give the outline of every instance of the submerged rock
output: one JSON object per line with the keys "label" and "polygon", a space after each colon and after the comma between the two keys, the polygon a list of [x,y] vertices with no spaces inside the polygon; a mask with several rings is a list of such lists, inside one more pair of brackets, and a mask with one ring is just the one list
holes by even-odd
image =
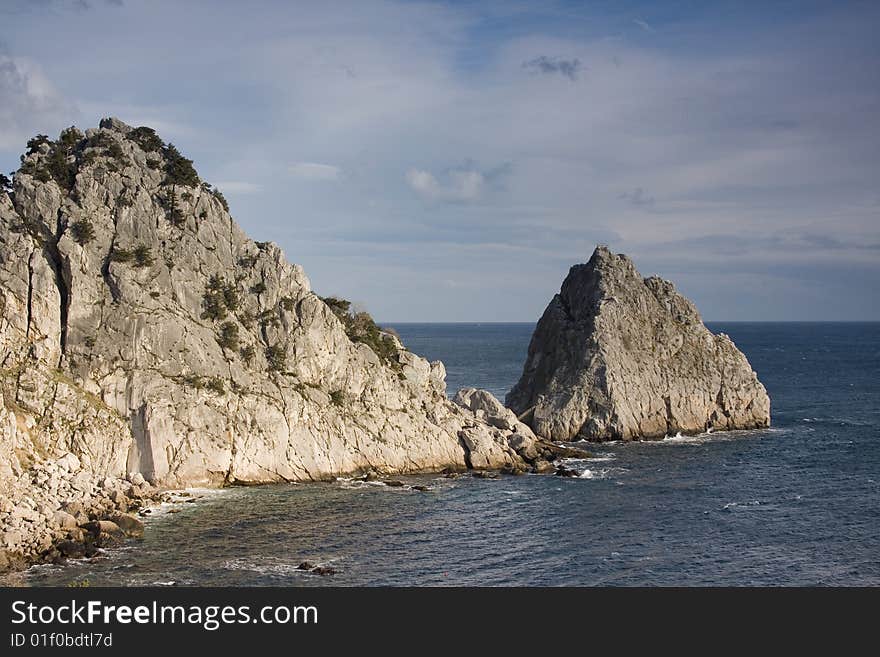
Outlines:
{"label": "submerged rock", "polygon": [[676,291],[672,283],[656,277],[642,278],[629,258],[598,246],[588,263],[572,267],[558,294],[550,301],[532,337],[522,376],[505,399],[508,406],[539,435],[558,442],[577,439],[600,440],[652,438],[711,430],[767,428],[770,421],[770,399],[745,357],[725,334],[713,334],[704,326],[694,304]]}

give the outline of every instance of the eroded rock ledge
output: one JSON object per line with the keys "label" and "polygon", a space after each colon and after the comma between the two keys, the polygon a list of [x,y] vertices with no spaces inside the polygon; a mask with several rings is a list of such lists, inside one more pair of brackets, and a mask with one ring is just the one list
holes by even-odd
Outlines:
{"label": "eroded rock ledge", "polygon": [[656,277],[642,278],[629,258],[599,246],[587,263],[572,267],[558,294],[552,299],[535,329],[521,378],[506,398],[506,404],[536,433],[556,441],[656,438],[681,433],[697,433],[709,430],[752,429],[770,426],[770,399],[747,360],[726,334],[715,335],[705,327],[694,305],[677,291],[672,283]]}

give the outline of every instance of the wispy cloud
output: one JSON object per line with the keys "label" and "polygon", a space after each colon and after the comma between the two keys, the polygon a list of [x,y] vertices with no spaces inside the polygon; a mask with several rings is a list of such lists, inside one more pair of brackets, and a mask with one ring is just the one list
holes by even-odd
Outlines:
{"label": "wispy cloud", "polygon": [[486,181],[484,176],[480,171],[459,169],[448,171],[442,183],[434,174],[428,171],[414,168],[407,171],[405,178],[410,187],[425,199],[456,202],[473,201],[480,197]]}
{"label": "wispy cloud", "polygon": [[21,148],[24,144],[24,140],[35,132],[48,132],[60,127],[64,121],[72,122],[76,111],[75,106],[62,95],[44,74],[40,66],[30,59],[13,57],[0,51],[0,149],[10,149]]}
{"label": "wispy cloud", "polygon": [[653,33],[656,31],[653,26],[650,25],[647,21],[640,19],[633,19],[633,23],[639,27],[646,32]]}
{"label": "wispy cloud", "polygon": [[334,181],[339,179],[341,173],[341,169],[335,165],[311,162],[299,162],[289,166],[288,171],[293,177],[304,180],[315,181]]}
{"label": "wispy cloud", "polygon": [[577,58],[570,59],[554,58],[543,55],[522,63],[522,67],[534,73],[549,74],[559,74],[572,80],[576,79],[578,74],[582,67],[581,61]]}

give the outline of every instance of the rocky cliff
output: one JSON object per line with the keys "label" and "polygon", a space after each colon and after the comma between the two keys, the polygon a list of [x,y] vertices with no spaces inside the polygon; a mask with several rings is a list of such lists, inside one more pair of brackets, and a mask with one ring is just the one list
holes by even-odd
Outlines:
{"label": "rocky cliff", "polygon": [[106,477],[164,486],[203,485],[320,479],[356,472],[401,473],[445,469],[527,467],[534,437],[526,426],[495,427],[470,409],[447,400],[442,362],[430,363],[406,350],[396,338],[381,331],[366,314],[352,314],[344,301],[317,297],[301,267],[288,263],[277,245],[249,240],[231,217],[222,194],[200,180],[191,162],[147,127],[133,128],[116,119],[105,119],[97,129],[64,131],[56,141],[41,135],[31,140],[13,181],[0,180],[0,386],[0,548],[31,554],[42,550],[59,529],[50,516],[74,498],[80,503],[99,497]]}
{"label": "rocky cliff", "polygon": [[656,277],[642,278],[629,258],[599,246],[587,263],[572,267],[558,294],[552,299],[536,327],[521,378],[505,401],[537,434],[555,440],[627,440],[717,430],[762,428],[770,424],[770,399],[747,360],[726,334],[712,334],[703,324],[694,304],[676,291],[672,283]]}

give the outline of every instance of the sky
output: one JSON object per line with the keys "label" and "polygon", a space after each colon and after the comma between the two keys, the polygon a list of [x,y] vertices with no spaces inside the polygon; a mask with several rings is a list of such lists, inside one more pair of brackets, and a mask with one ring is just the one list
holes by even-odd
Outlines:
{"label": "sky", "polygon": [[2,0],[0,31],[0,172],[14,170],[28,137],[76,125],[85,130],[111,114],[132,125],[150,125],[194,160],[201,176],[224,191],[233,215],[252,238],[277,242],[291,261],[303,265],[316,293],[348,297],[382,321],[536,321],[575,263],[586,262],[598,242],[631,256],[643,275],[661,274],[694,301],[705,320],[880,320],[880,2],[611,2],[329,2],[138,0]]}

